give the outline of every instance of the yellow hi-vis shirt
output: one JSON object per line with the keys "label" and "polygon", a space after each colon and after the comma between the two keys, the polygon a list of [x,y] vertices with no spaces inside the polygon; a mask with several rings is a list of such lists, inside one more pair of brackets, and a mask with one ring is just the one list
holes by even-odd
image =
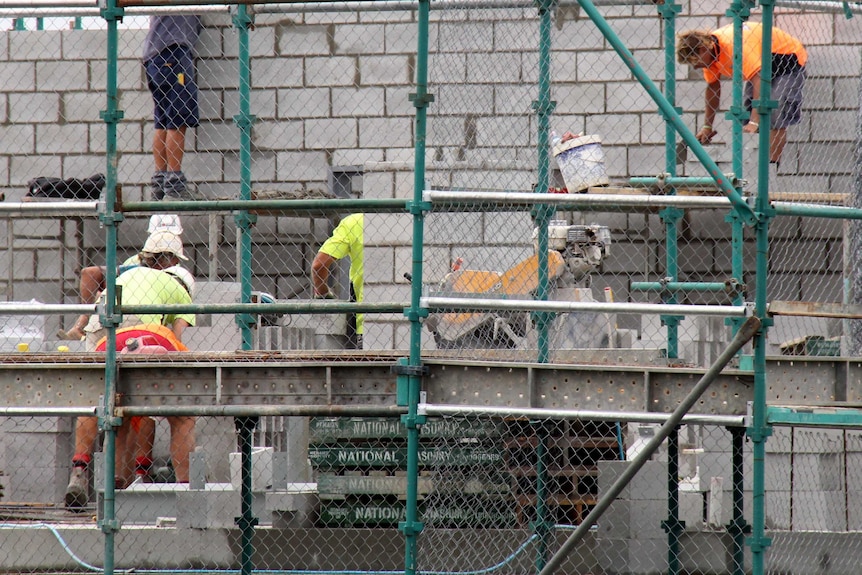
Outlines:
{"label": "yellow hi-vis shirt", "polygon": [[[117,285],[122,286],[122,305],[189,304],[193,302],[189,293],[175,277],[165,271],[139,266],[123,272],[116,280]],[[171,326],[176,319],[184,319],[192,327],[195,322],[195,314],[168,315],[150,314],[143,314],[138,316],[141,323],[150,323]]]}
{"label": "yellow hi-vis shirt", "polygon": [[[319,251],[337,260],[350,257],[349,279],[353,287],[358,302],[363,302],[364,262],[364,214],[352,214],[342,219],[329,238],[324,242]],[[363,334],[364,314],[357,314],[356,323],[357,334]]]}

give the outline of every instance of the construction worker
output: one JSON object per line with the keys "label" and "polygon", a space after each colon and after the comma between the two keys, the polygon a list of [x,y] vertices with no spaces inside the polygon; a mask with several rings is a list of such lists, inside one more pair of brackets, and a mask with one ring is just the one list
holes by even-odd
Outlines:
{"label": "construction worker", "polygon": [[[122,287],[122,303],[128,305],[161,304],[187,304],[192,302],[190,286],[175,274],[167,271],[178,266],[180,260],[187,260],[180,237],[172,232],[162,231],[150,235],[140,254],[140,265],[123,272],[117,279],[117,285]],[[89,485],[88,473],[98,433],[96,417],[80,417],[76,423],[75,448],[72,462],[73,468],[65,496],[66,508],[79,511],[88,501]],[[189,479],[189,454],[194,449],[195,441],[194,431],[195,421],[192,416],[167,417],[171,430],[170,450],[177,481],[187,483]],[[194,314],[145,314],[139,316],[127,315],[119,328],[125,328],[151,325],[157,328],[163,326],[170,328],[173,337],[179,342],[186,327],[194,324]],[[98,350],[106,331],[101,325],[98,316],[94,315],[84,329],[89,349]],[[122,488],[131,480],[127,475],[128,465],[125,441],[117,441],[117,468],[120,474],[115,483]]]}
{"label": "construction worker", "polygon": [[[313,294],[315,298],[332,298],[336,297],[328,283],[333,264],[345,257],[350,257],[349,279],[350,285],[349,302],[363,302],[364,262],[364,213],[348,215],[337,225],[332,234],[319,249],[312,263],[312,280]],[[349,314],[347,332],[348,348],[361,349],[364,330],[364,314]]]}

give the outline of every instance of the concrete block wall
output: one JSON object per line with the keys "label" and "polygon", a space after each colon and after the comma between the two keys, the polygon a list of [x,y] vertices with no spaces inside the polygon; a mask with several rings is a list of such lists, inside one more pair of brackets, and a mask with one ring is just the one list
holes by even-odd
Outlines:
{"label": "concrete block wall", "polygon": [[[413,77],[416,40],[413,13],[380,11],[357,14],[259,14],[250,37],[253,128],[253,187],[298,192],[325,188],[330,166],[366,166],[365,197],[411,197],[414,132]],[[431,26],[430,88],[436,99],[429,107],[427,185],[438,187],[478,187],[529,191],[535,182],[535,117],[530,104],[535,99],[537,27],[532,11],[478,11],[469,22],[437,10]],[[104,31],[93,30],[4,31],[0,36],[0,69],[8,80],[0,92],[0,133],[8,144],[0,154],[0,189],[10,201],[22,197],[27,180],[38,175],[81,177],[104,170],[105,126],[98,114],[105,106]],[[553,31],[554,129],[602,134],[608,173],[614,181],[663,171],[663,126],[652,103],[589,21],[559,9]],[[805,121],[791,130],[791,142],[779,175],[792,192],[847,191],[850,183],[849,149],[858,101],[860,24],[836,14],[779,14],[776,24],[798,35],[811,47]],[[206,197],[234,197],[238,193],[238,132],[232,118],[238,112],[237,37],[226,15],[209,15],[198,48],[202,125],[189,133],[184,168]],[[151,105],[138,57],[145,30],[120,30],[119,89],[124,118],[118,128],[118,176],[126,198],[146,198],[150,175]],[[775,297],[841,301],[841,229],[818,221],[774,249]],[[529,221],[519,215],[485,214],[480,228],[440,217],[440,237],[428,237],[426,280],[433,281],[445,272],[452,255],[502,269],[529,250]],[[308,296],[308,263],[326,234],[325,225],[302,235],[306,225],[262,215],[255,230],[264,246],[255,286],[280,298]],[[658,217],[586,214],[590,220],[611,221],[616,243],[600,282],[613,287],[618,300],[628,298],[627,281],[663,274],[662,227]],[[15,288],[7,285],[7,300],[23,290],[45,301],[75,301],[74,268],[102,258],[103,234],[87,221],[84,256],[61,259],[19,241],[15,251]],[[721,213],[693,212],[687,216],[686,231],[693,242],[682,246],[681,272],[697,280],[723,280],[729,275],[729,234]],[[369,299],[392,302],[406,292],[403,272],[409,259],[409,216],[384,229],[368,255]],[[651,77],[662,79],[662,34],[653,7],[604,8],[604,15]],[[692,129],[701,121],[703,83],[696,72],[679,68],[678,103]],[[724,24],[724,7],[685,2],[676,29]],[[401,318],[381,318],[369,324],[368,345],[384,348],[400,346]],[[224,218],[218,274],[232,274],[232,219]],[[211,264],[202,239],[192,244],[195,272],[203,276]],[[141,240],[137,234],[122,235],[122,252],[135,253]],[[750,179],[756,141],[747,142],[746,175]],[[726,138],[713,149],[716,158],[727,162]],[[649,236],[637,238],[631,233],[647,221]],[[631,318],[621,317],[621,327],[641,329]],[[716,124],[721,134],[730,133],[722,114]],[[401,164],[403,169],[369,169],[378,164]],[[829,328],[805,325],[793,331],[823,331]],[[751,269],[753,250],[745,249],[746,269]],[[683,167],[695,175],[699,167],[690,163]]]}

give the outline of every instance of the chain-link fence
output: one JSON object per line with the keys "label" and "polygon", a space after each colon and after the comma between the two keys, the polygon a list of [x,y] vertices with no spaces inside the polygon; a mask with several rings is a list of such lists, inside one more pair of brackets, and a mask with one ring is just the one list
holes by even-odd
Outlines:
{"label": "chain-link fence", "polygon": [[[614,421],[615,413],[596,413],[597,419],[492,416],[475,409],[453,416],[431,416],[417,429],[418,474],[408,474],[409,435],[398,417],[261,417],[251,432],[250,514],[257,520],[252,541],[254,569],[311,572],[399,571],[404,562],[404,540],[398,524],[405,521],[409,499],[408,482],[415,481],[415,508],[423,528],[416,538],[417,569],[421,572],[463,573],[481,571],[523,573],[547,560],[645,448],[659,428],[662,418]],[[119,450],[114,508],[120,526],[114,558],[117,570],[236,570],[241,552],[237,531],[241,513],[241,430],[229,417],[197,417],[195,423],[196,449],[192,452],[189,484],[176,487],[170,419],[156,418],[149,454],[139,450],[149,425],[139,422],[126,451]],[[741,418],[727,417],[728,429],[714,424],[684,424],[673,437],[673,448],[665,444],[652,455],[565,563],[567,572],[659,573],[666,565],[669,542],[663,526],[675,516],[684,528],[678,534],[679,560],[688,572],[729,569],[735,541],[725,535],[734,517],[734,490],[742,495],[742,470],[733,471],[733,462],[744,457],[740,442],[735,456],[732,433],[742,433]],[[96,448],[91,465],[71,479],[82,476],[82,498],[62,505],[69,473],[73,420],[69,417],[5,417],[2,424],[9,440],[3,469],[4,505],[2,561],[3,568],[19,572],[96,571],[104,565],[104,534],[99,528],[105,496],[103,452]],[[676,511],[668,511],[668,488],[676,477]],[[668,450],[677,454],[677,472],[668,477]],[[121,458],[129,458],[128,477],[119,475]],[[26,455],[35,448],[46,455],[40,463]],[[22,465],[5,466],[14,455]]]}
{"label": "chain-link fence", "polygon": [[[726,207],[669,209],[601,203],[603,195],[667,193],[660,185],[632,186],[670,171],[695,179],[706,174],[692,153],[669,154],[665,125],[649,93],[631,74],[599,29],[576,5],[553,9],[548,45],[543,47],[542,19],[533,8],[433,8],[429,34],[427,150],[425,188],[446,190],[537,191],[542,168],[538,109],[546,105],[550,137],[568,131],[589,136],[569,153],[550,150],[550,191],[566,189],[560,162],[570,171],[569,186],[588,193],[577,211],[559,209],[551,218],[551,254],[547,299],[586,302],[639,302],[725,305],[750,300],[755,290],[753,233],[736,240]],[[414,192],[415,108],[409,97],[415,85],[417,21],[416,10],[329,11],[307,7],[290,10],[260,5],[250,30],[237,30],[225,8],[201,7],[204,27],[196,44],[200,126],[187,132],[182,166],[191,199],[238,199],[246,185],[253,199],[411,199]],[[99,112],[105,108],[106,58],[104,29],[33,30],[33,20],[19,19],[24,25],[5,33],[5,131],[6,200],[23,199],[30,181],[40,177],[81,178],[104,172],[108,130]],[[775,200],[830,206],[847,205],[852,192],[854,131],[858,86],[858,19],[823,7],[777,7],[775,24],[802,40],[808,56],[801,122],[790,127],[782,161],[770,185]],[[266,302],[311,299],[314,256],[345,213],[302,211],[251,214],[249,259],[242,260],[243,224],[229,212],[182,213],[186,267],[202,285],[193,300],[202,304],[236,302],[244,266],[250,268],[250,286]],[[426,293],[532,299],[538,295],[535,214],[514,206],[446,214],[437,203],[424,228],[422,276]],[[79,303],[79,273],[85,266],[105,264],[104,232],[95,218],[43,219],[29,215],[9,219],[7,301]],[[771,225],[769,300],[844,302],[847,270],[852,268],[840,220],[781,215]],[[551,349],[640,348],[663,354],[669,337],[678,337],[678,356],[693,364],[708,365],[711,349],[726,343],[730,329],[719,319],[689,314],[671,336],[656,313],[563,313],[551,327]],[[117,95],[122,117],[116,124],[117,178],[125,201],[156,199],[152,99],[140,58],[149,20],[138,8],[118,30]],[[652,82],[667,92],[672,81],[684,123],[693,130],[701,127],[704,83],[699,72],[681,64],[670,78],[665,75],[669,19],[651,6],[601,6],[600,15]],[[364,231],[364,298],[367,303],[409,303],[414,240],[412,217],[405,213],[367,214]],[[537,332],[530,313],[436,314],[423,333],[423,347],[472,357],[500,348],[535,357]],[[841,323],[823,318],[780,318],[769,336],[772,353],[836,353]],[[756,191],[757,135],[741,135],[742,166],[732,165],[731,123],[721,112],[715,121],[716,138],[706,148],[723,172],[741,172],[744,194]],[[404,349],[409,339],[409,323],[399,312],[365,317],[364,349]],[[314,345],[308,338],[318,319],[294,316],[258,332],[269,349]],[[145,241],[144,218],[130,215],[118,227],[118,263],[140,251]],[[676,30],[715,28],[731,20],[694,4],[672,19]],[[215,337],[189,334],[194,350],[231,350],[243,345],[229,319]],[[57,330],[70,331],[76,317],[38,319],[45,350],[55,350]],[[331,294],[347,301],[351,284],[346,263],[331,283]],[[249,158],[245,160],[238,120],[251,122]],[[549,68],[548,103],[539,91],[544,48]],[[247,95],[240,83],[246,34],[250,80]],[[678,194],[715,195],[718,188],[693,184]],[[343,314],[334,314],[326,329],[344,336]],[[722,110],[730,106],[731,85],[726,81]],[[323,332],[316,340],[341,345]]]}
{"label": "chain-link fence", "polygon": [[[641,70],[667,93],[674,83],[686,127],[703,130],[704,80],[685,66],[666,76],[673,51],[663,34],[672,18],[676,29],[713,29],[729,22],[722,7],[687,4],[678,16],[647,6],[603,5],[606,34],[578,6],[555,6],[546,22],[532,5],[433,8],[429,30],[428,90],[434,101],[413,97],[422,59],[417,53],[418,11],[413,7],[363,6],[256,6],[252,27],[234,12],[201,6],[204,27],[195,46],[201,124],[184,134],[182,169],[187,185],[180,199],[193,202],[256,200],[259,207],[122,211],[123,204],[160,199],[151,92],[140,58],[149,20],[135,16],[119,28],[117,54],[107,54],[104,29],[28,29],[19,19],[0,44],[4,88],[0,93],[0,183],[8,203],[4,215],[6,270],[2,349],[36,363],[99,349],[100,323],[116,323],[119,353],[220,352],[322,350],[343,361],[363,358],[342,350],[405,350],[411,342],[411,289],[419,266],[424,297],[491,299],[484,309],[434,309],[422,323],[421,352],[443,358],[534,361],[547,345],[550,361],[607,360],[606,350],[637,350],[644,364],[667,358],[707,366],[724,347],[734,326],[724,321],[755,293],[755,242],[725,199],[690,151],[672,141],[651,97],[612,47],[611,37],[628,47]],[[233,570],[248,552],[259,569],[315,571],[400,571],[404,565],[402,522],[408,510],[407,442],[395,419],[370,422],[273,417],[262,419],[254,429],[250,501],[242,500],[237,478],[240,455],[233,418],[198,416],[194,424],[175,415],[155,422],[151,454],[133,452],[126,440],[147,443],[154,422],[140,418],[121,431],[115,516],[123,527],[114,534],[110,487],[97,484],[107,463],[72,441],[103,434],[93,418],[5,416],[2,482],[8,515],[5,569],[21,571],[97,570],[114,556],[105,550],[105,535],[115,538],[118,569]],[[449,573],[537,569],[601,496],[605,468],[610,478],[651,429],[617,423],[484,418],[428,423],[418,438],[417,494],[419,570]],[[800,38],[809,55],[800,123],[791,125],[781,164],[769,179],[779,216],[770,225],[768,300],[847,302],[854,257],[839,219],[804,217],[778,203],[826,208],[854,205],[860,67],[858,19],[825,4],[777,8],[776,25]],[[736,570],[740,529],[729,431],[707,425],[682,429],[678,518],[668,508],[667,457],[650,462],[637,477],[649,483],[620,497],[567,566],[571,572],[658,572],[679,543],[678,559],[691,573]],[[843,325],[827,318],[778,317],[770,333],[770,353],[837,355]],[[708,151],[723,172],[734,172],[745,197],[757,190],[757,136],[747,133],[732,141],[732,120],[718,113]],[[549,211],[522,201],[408,204],[422,189],[432,193],[581,192],[571,206]],[[139,290],[123,263],[141,255],[177,255],[159,290]],[[167,316],[159,309],[107,318],[98,292],[112,292],[117,274],[121,306],[180,305],[188,308]],[[505,299],[581,303],[585,309],[551,315],[506,307]],[[394,202],[357,220],[326,205],[340,198]],[[832,499],[803,520],[790,490],[792,521],[774,523],[779,530],[839,514]],[[249,316],[222,309],[242,300],[272,306]],[[106,157],[116,176],[118,206],[100,178]],[[358,315],[329,300],[359,301],[382,309]],[[718,306],[711,314],[667,310],[672,303]],[[105,111],[115,61],[118,116]],[[662,181],[668,171],[691,180],[671,191]],[[585,308],[593,304],[658,304],[649,314],[634,306]],[[417,110],[427,104],[427,133],[418,133]],[[567,146],[554,141],[566,131],[583,135]],[[268,200],[304,200],[286,208],[265,207]],[[192,400],[219,404],[218,388]],[[669,195],[697,198],[678,210]],[[298,387],[325,384],[299,373]],[[549,64],[548,99],[542,92],[545,63]],[[60,311],[45,309],[55,303],[84,305]],[[233,361],[254,361],[260,354],[234,354]],[[180,382],[164,377],[171,399]],[[732,144],[739,146],[741,167],[733,163]],[[99,214],[105,198],[118,211]],[[154,231],[174,235],[149,244]],[[49,466],[31,454],[51,453]],[[421,231],[411,210],[424,212]],[[767,514],[783,514],[782,499]],[[374,387],[375,401],[390,391]]]}

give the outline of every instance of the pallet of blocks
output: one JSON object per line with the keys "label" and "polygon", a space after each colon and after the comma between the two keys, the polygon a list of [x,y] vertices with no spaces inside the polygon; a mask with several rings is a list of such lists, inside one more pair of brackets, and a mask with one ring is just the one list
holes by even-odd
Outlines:
{"label": "pallet of blocks", "polygon": [[[518,526],[526,527],[536,520],[538,476],[537,469],[544,469],[544,484],[546,519],[559,524],[578,525],[595,505],[597,496],[597,460],[620,460],[619,441],[615,423],[582,421],[544,423],[516,420],[509,422],[509,432],[504,440],[506,469],[511,478],[513,495],[516,505]],[[542,457],[542,466],[537,464]]]}
{"label": "pallet of blocks", "polygon": [[[407,484],[407,431],[399,420],[382,418],[338,418],[320,417],[311,419],[309,426],[309,458],[315,473],[320,501],[319,521],[322,526],[339,527],[394,527],[405,519]],[[512,527],[515,523],[515,512],[508,475],[503,469],[502,426],[495,421],[445,418],[429,418],[420,428],[418,459],[419,475],[417,488],[419,520],[433,527]]]}

